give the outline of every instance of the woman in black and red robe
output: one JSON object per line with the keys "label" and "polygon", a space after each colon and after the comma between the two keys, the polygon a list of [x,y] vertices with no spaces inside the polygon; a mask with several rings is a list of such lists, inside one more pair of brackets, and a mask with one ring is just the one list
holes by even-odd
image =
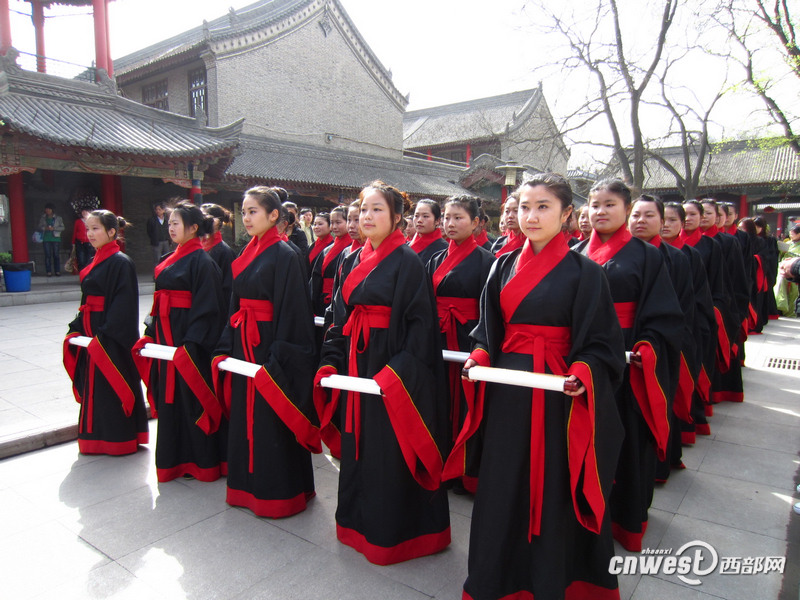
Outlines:
{"label": "woman in black and red robe", "polygon": [[[317,256],[312,265],[310,284],[310,291],[311,305],[315,316],[322,317],[331,302],[334,278],[341,253],[351,246],[353,240],[349,236],[347,230],[347,221],[346,208],[341,206],[333,209],[328,217],[330,221],[330,233],[334,242],[327,245]],[[320,344],[323,337],[319,336]]]}
{"label": "woman in black and red robe", "polygon": [[441,218],[441,208],[438,202],[428,199],[423,199],[417,202],[413,219],[414,227],[416,232],[408,245],[416,252],[425,267],[433,255],[447,248],[447,243],[442,237],[442,232],[440,228]]}
{"label": "woman in black and red robe", "polygon": [[670,407],[670,436],[665,460],[659,460],[656,470],[656,483],[666,483],[672,468],[684,468],[682,461],[682,439],[681,422],[691,423],[691,410],[695,380],[692,368],[696,354],[695,340],[697,333],[695,329],[695,298],[692,282],[691,270],[688,258],[678,249],[663,241],[660,235],[665,221],[665,209],[661,200],[644,194],[634,202],[629,220],[629,227],[632,235],[658,248],[662,255],[674,290],[683,314],[682,328],[680,334],[679,354],[675,356],[677,362],[670,366],[670,388],[665,390]]}
{"label": "woman in black and red robe", "polygon": [[473,233],[475,237],[477,245],[491,252],[491,249],[495,239],[489,236],[487,230],[489,226],[489,218],[482,206],[479,206],[479,221]]}
{"label": "woman in black and red robe", "polygon": [[[85,224],[89,241],[96,252],[92,261],[80,271],[82,297],[78,315],[69,325],[69,332],[64,343],[64,365],[73,383],[73,392],[80,405],[78,436],[79,451],[84,454],[124,455],[136,452],[139,444],[146,444],[149,440],[146,409],[137,372],[131,356],[131,350],[139,336],[138,281],[133,263],[120,249],[115,238],[120,227],[126,222],[106,210],[90,212]],[[68,340],[77,336],[93,337],[87,348],[71,345]]]}
{"label": "woman in black and red robe", "polygon": [[709,429],[704,409],[710,400],[711,377],[714,373],[717,342],[717,328],[713,301],[702,257],[696,249],[685,243],[680,234],[686,219],[686,212],[680,203],[666,203],[665,208],[665,217],[661,235],[663,241],[681,251],[688,260],[692,280],[694,319],[691,325],[695,342],[695,353],[686,357],[692,377],[695,383],[691,402],[690,419],[679,418],[681,440],[683,444],[690,445],[696,442],[696,427]]}
{"label": "woman in black and red robe", "polygon": [[[472,232],[479,219],[478,200],[470,195],[450,197],[445,204],[444,226],[449,242],[448,250],[437,253],[428,263],[427,270],[432,279],[438,311],[442,347],[447,350],[467,352],[471,350],[470,333],[477,323],[479,316],[479,299],[495,257],[487,250],[479,246]],[[463,364],[451,362],[447,368],[451,430],[453,442],[462,428],[467,408],[465,392],[474,396],[475,384],[462,384],[461,373]],[[474,494],[477,487],[481,437],[477,432],[465,447],[462,464],[464,469],[456,486],[456,492],[468,491]]]}
{"label": "woman in black and red robe", "polygon": [[758,331],[770,320],[774,320],[779,318],[774,292],[774,287],[776,282],[779,257],[779,252],[776,238],[769,234],[769,226],[763,216],[758,216],[753,219],[757,235],[761,241],[759,252],[766,283],[760,315],[759,322],[761,326]]}
{"label": "woman in black and red robe", "polygon": [[506,233],[495,241],[490,251],[497,257],[515,250],[521,247],[525,239],[525,237],[520,230],[517,218],[518,198],[512,193],[507,199],[503,207],[503,219],[506,229]]}
{"label": "woman in black and red robe", "polygon": [[[219,268],[203,249],[199,236],[212,233],[213,219],[203,214],[200,208],[188,201],[181,201],[172,211],[169,222],[170,237],[179,247],[155,267],[155,292],[152,310],[144,335],[134,347],[134,358],[148,390],[148,397],[153,399],[158,413],[158,433],[155,457],[158,482],[164,482],[183,476],[193,477],[201,481],[215,481],[221,474],[218,433],[222,410],[213,389],[211,378],[211,354],[218,340],[224,321],[221,277]],[[153,360],[142,357],[140,351],[147,342],[177,347],[173,361]]]}
{"label": "woman in black and red robe", "polygon": [[321,213],[315,216],[312,228],[316,239],[308,254],[308,263],[312,269],[316,260],[327,247],[334,242],[334,238],[331,234],[331,222],[329,213]]}
{"label": "woman in black and red robe", "polygon": [[231,223],[231,212],[216,204],[206,203],[201,206],[201,210],[214,219],[214,229],[211,234],[203,237],[202,242],[203,248],[220,268],[222,281],[222,291],[224,304],[223,309],[223,314],[228,314],[232,285],[231,265],[236,256],[235,252],[222,238],[221,227]]}
{"label": "woman in black and red robe", "polygon": [[526,238],[522,249],[504,255],[494,263],[481,299],[480,321],[472,334],[476,346],[464,368],[479,365],[567,376],[578,388],[567,393],[488,383],[485,402],[479,393],[445,468],[445,476],[460,462],[461,446],[480,425],[485,426],[479,485],[475,498],[471,527],[468,568],[463,597],[476,600],[493,600],[501,598],[618,598],[617,579],[607,569],[614,550],[607,506],[623,432],[613,395],[624,370],[624,345],[603,269],[569,249],[560,227],[571,211],[572,192],[567,182],[559,175],[543,174],[520,186],[518,220]]}
{"label": "woman in black and red robe", "polygon": [[625,438],[620,454],[610,505],[614,536],[628,551],[640,551],[642,538],[647,528],[648,511],[653,495],[657,459],[665,460],[669,435],[669,419],[668,400],[665,392],[669,387],[671,366],[677,364],[680,340],[674,333],[681,330],[683,314],[676,297],[660,252],[654,247],[631,236],[626,224],[631,205],[630,189],[621,180],[602,180],[593,186],[589,199],[589,213],[593,228],[590,239],[572,248],[604,266],[618,319],[623,330],[626,350],[633,353],[631,364],[616,395],[618,409],[625,428]]}
{"label": "woman in black and red robe", "polygon": [[724,262],[726,290],[729,300],[729,311],[731,351],[729,368],[723,372],[718,370],[712,384],[712,403],[724,401],[742,402],[744,398],[741,367],[744,360],[744,344],[746,337],[745,329],[749,313],[750,291],[750,283],[746,276],[741,248],[737,239],[719,229],[719,224],[724,224],[725,214],[712,199],[703,199],[704,216],[700,226],[704,236],[710,237],[718,243],[721,249]]}
{"label": "woman in black and red robe", "polygon": [[[222,398],[230,421],[228,458],[227,501],[229,505],[246,507],[259,516],[276,518],[289,516],[305,510],[307,503],[315,494],[310,451],[321,452],[316,415],[311,394],[315,363],[313,320],[298,255],[280,239],[276,225],[282,209],[277,195],[269,188],[261,186],[246,191],[242,205],[243,221],[246,230],[253,237],[233,265],[234,282],[230,317],[215,352],[214,373],[217,395]],[[254,378],[231,374],[218,368],[228,356],[262,366]]]}
{"label": "woman in black and red robe", "polygon": [[334,373],[375,379],[383,396],[342,392],[343,404],[337,407],[338,394],[332,400],[323,387],[315,387],[315,401],[323,428],[338,407],[342,420],[341,461],[336,518],[338,540],[364,554],[370,562],[386,565],[438,552],[451,543],[447,492],[440,486],[443,458],[447,450],[447,413],[444,370],[436,320],[436,307],[429,279],[415,252],[408,247],[397,225],[403,214],[405,198],[397,189],[377,181],[361,191],[360,226],[367,239],[364,247],[345,258],[331,307],[333,322],[326,335],[315,383]]}

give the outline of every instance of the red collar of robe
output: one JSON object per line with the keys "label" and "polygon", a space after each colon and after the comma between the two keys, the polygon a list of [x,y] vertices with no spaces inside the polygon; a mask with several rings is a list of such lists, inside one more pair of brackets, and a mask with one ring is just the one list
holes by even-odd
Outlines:
{"label": "red collar of robe", "polygon": [[448,246],[447,255],[443,262],[438,266],[432,277],[434,293],[444,277],[477,248],[478,244],[474,236],[471,235],[459,245],[453,239],[449,240]]}
{"label": "red collar of robe", "polygon": [[652,245],[658,248],[660,248],[660,247],[662,243],[662,238],[658,235],[656,235],[648,242]]}
{"label": "red collar of robe", "polygon": [[683,238],[679,235],[672,240],[665,240],[666,242],[675,247],[679,249],[680,249],[684,246],[685,242]]}
{"label": "red collar of robe", "polygon": [[477,245],[484,246],[489,240],[487,232],[484,230],[482,230],[481,233],[476,236],[474,236],[476,240]]}
{"label": "red collar of robe", "polygon": [[588,257],[597,263],[603,265],[628,243],[632,237],[626,225],[623,225],[611,236],[607,242],[603,243],[596,231],[592,231],[586,253]]}
{"label": "red collar of robe", "polygon": [[341,236],[336,238],[328,251],[324,256],[322,266],[322,273],[323,275],[330,264],[344,249],[348,247],[350,241],[349,236]]}
{"label": "red collar of robe", "polygon": [[309,253],[309,262],[313,263],[315,259],[322,250],[326,247],[333,242],[333,237],[329,234],[320,238],[315,241],[314,245]]}
{"label": "red collar of robe", "polygon": [[556,235],[538,254],[534,254],[530,241],[526,239],[516,264],[514,274],[500,292],[500,302],[504,320],[508,323],[522,301],[560,261],[564,258],[569,251],[569,247],[563,235]]}
{"label": "red collar of robe", "polygon": [[285,233],[281,234],[279,234],[279,237],[280,241],[289,242],[289,238],[287,234]]}
{"label": "red collar of robe", "polygon": [[278,232],[276,227],[273,226],[262,235],[261,238],[253,237],[240,255],[233,261],[231,267],[234,279],[251,264],[250,263],[269,247],[281,241],[281,236]]}
{"label": "red collar of robe", "polygon": [[345,302],[349,304],[349,299],[352,292],[383,259],[396,249],[405,244],[405,239],[403,235],[399,230],[395,230],[386,238],[382,241],[377,250],[374,250],[369,238],[365,243],[361,251],[360,262],[350,273],[342,286],[342,291]]}
{"label": "red collar of robe", "polygon": [[712,225],[704,231],[703,230],[702,234],[708,237],[713,237],[718,234],[720,230],[718,229],[716,225]]}
{"label": "red collar of robe", "polygon": [[702,231],[697,227],[691,234],[687,234],[685,230],[682,230],[680,236],[684,243],[694,247],[701,238],[702,236]]}
{"label": "red collar of robe", "polygon": [[516,232],[510,230],[507,235],[507,240],[503,247],[494,254],[498,257],[506,253],[513,251],[522,246],[526,239],[524,235],[520,232]]}
{"label": "red collar of robe", "polygon": [[79,276],[81,283],[95,266],[99,264],[111,256],[121,251],[118,243],[116,240],[112,240],[97,250],[91,263],[82,269]]}
{"label": "red collar of robe", "polygon": [[164,260],[155,267],[155,279],[159,276],[162,271],[182,258],[195,251],[203,249],[200,239],[195,237],[188,241],[179,245],[177,249]]}
{"label": "red collar of robe", "polygon": [[350,249],[351,253],[354,252],[363,246],[364,244],[365,243],[360,240],[353,239]]}
{"label": "red collar of robe", "polygon": [[214,247],[222,242],[222,236],[221,232],[217,231],[211,235],[203,238],[202,241],[202,246],[205,251],[208,252]]}
{"label": "red collar of robe", "polygon": [[732,225],[725,229],[723,229],[723,231],[731,235],[735,235],[738,230],[738,228],[736,224],[732,224]]}
{"label": "red collar of robe", "polygon": [[437,228],[433,231],[426,234],[421,234],[417,233],[412,240],[410,244],[411,249],[415,251],[418,254],[434,242],[442,238],[441,231]]}

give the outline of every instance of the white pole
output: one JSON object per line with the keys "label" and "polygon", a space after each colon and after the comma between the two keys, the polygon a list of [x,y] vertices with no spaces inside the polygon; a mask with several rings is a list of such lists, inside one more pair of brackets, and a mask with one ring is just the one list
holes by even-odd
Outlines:
{"label": "white pole", "polygon": [[93,338],[85,336],[77,336],[70,339],[69,344],[84,347],[88,347]]}

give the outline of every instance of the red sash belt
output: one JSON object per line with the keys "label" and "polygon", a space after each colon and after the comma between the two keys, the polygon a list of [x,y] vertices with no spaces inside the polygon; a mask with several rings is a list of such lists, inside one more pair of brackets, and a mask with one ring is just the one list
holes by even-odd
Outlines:
{"label": "red sash belt", "polygon": [[104,296],[87,296],[84,304],[79,307],[79,311],[82,315],[82,320],[84,335],[90,337],[94,335],[91,328],[91,312],[103,312],[105,305]]}
{"label": "red sash belt", "polygon": [[323,301],[326,306],[331,304],[334,280],[331,276],[331,278],[323,278],[322,289]]}
{"label": "red sash belt", "polygon": [[[174,346],[170,322],[170,312],[172,308],[182,308],[186,309],[191,308],[192,294],[188,291],[163,289],[165,290],[157,290],[154,294],[153,304],[150,315],[153,316],[158,315],[159,317],[164,337],[163,341],[157,339],[157,343],[164,343],[170,346]],[[158,331],[156,334],[158,339]]]}
{"label": "red sash belt", "polygon": [[619,303],[614,303],[614,307],[620,324],[621,328],[626,329],[633,328],[637,309],[637,302],[621,302]]}
{"label": "red sash belt", "polygon": [[[370,329],[375,328],[385,329],[389,327],[392,307],[379,305],[356,305],[343,329],[343,334],[350,337],[349,348],[348,375],[355,377],[359,376],[357,361],[357,355],[366,351],[369,344]],[[358,459],[358,453],[360,433],[360,393],[348,392],[348,399],[345,432],[354,433],[355,439],[355,458]]]}
{"label": "red sash belt", "polygon": [[[442,297],[437,296],[436,300],[440,326],[440,331],[445,334],[447,349],[455,351],[459,351],[457,331],[457,322],[463,325],[471,320],[477,320],[479,316],[479,304],[477,299],[473,298],[449,297]],[[454,438],[458,435],[460,428],[460,417],[461,365],[454,363],[449,363],[451,402],[451,420]]]}
{"label": "red sash belt", "polygon": [[[153,303],[150,316],[158,315],[161,328],[156,327],[156,343],[175,346],[171,328],[170,315],[172,308],[191,308],[192,293],[184,290],[174,290],[164,289],[155,291]],[[166,370],[166,395],[165,402],[171,405],[174,401],[174,386],[175,366],[174,361],[167,361]]]}
{"label": "red sash belt", "polygon": [[[523,353],[532,355],[534,372],[544,373],[546,366],[554,375],[567,375],[567,367],[564,359],[569,353],[571,346],[571,332],[569,327],[540,326],[508,323],[504,340],[501,348],[503,352]],[[528,533],[528,539],[540,534],[542,513],[545,464],[545,390],[534,388],[532,392],[530,456],[530,519]]]}
{"label": "red sash belt", "polygon": [[[240,329],[243,351],[245,358],[248,362],[255,362],[254,348],[259,345],[261,340],[257,322],[269,322],[273,320],[273,305],[271,301],[264,300],[240,298],[239,309],[230,317],[230,326]],[[254,468],[254,416],[255,394],[256,387],[254,378],[247,377],[246,408],[246,418],[247,436],[249,448],[249,472],[252,473]],[[229,405],[230,399],[226,397],[225,402]]]}

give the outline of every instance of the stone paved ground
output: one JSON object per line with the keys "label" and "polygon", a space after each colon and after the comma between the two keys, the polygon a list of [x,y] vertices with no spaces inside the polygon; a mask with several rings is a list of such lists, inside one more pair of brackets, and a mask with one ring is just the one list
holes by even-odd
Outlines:
{"label": "stone paved ground", "polygon": [[[135,455],[120,458],[79,456],[75,442],[69,442],[0,460],[0,568],[3,597],[18,599],[148,598],[403,599],[458,599],[466,571],[471,499],[450,494],[453,544],[441,554],[387,567],[373,566],[334,538],[337,470],[332,458],[314,456],[317,496],[303,514],[280,520],[261,519],[226,504],[224,480],[209,484],[183,480],[157,484],[151,443]],[[668,483],[656,490],[645,547],[674,550],[696,539],[712,545],[720,557],[786,557],[785,572],[753,575],[721,574],[719,566],[695,587],[681,582],[676,575],[620,575],[621,597],[637,599],[796,599],[800,580],[800,515],[793,514],[791,505],[800,498],[794,491],[800,479],[800,371],[765,368],[770,357],[800,358],[800,321],[781,319],[747,342],[748,366],[745,370],[746,403],[716,405],[711,434],[684,451],[686,470],[673,472]],[[8,453],[59,441],[55,431],[68,439],[78,413],[61,364],[61,341],[78,301],[0,307],[0,452]],[[141,298],[142,314],[149,308],[149,296]]]}

